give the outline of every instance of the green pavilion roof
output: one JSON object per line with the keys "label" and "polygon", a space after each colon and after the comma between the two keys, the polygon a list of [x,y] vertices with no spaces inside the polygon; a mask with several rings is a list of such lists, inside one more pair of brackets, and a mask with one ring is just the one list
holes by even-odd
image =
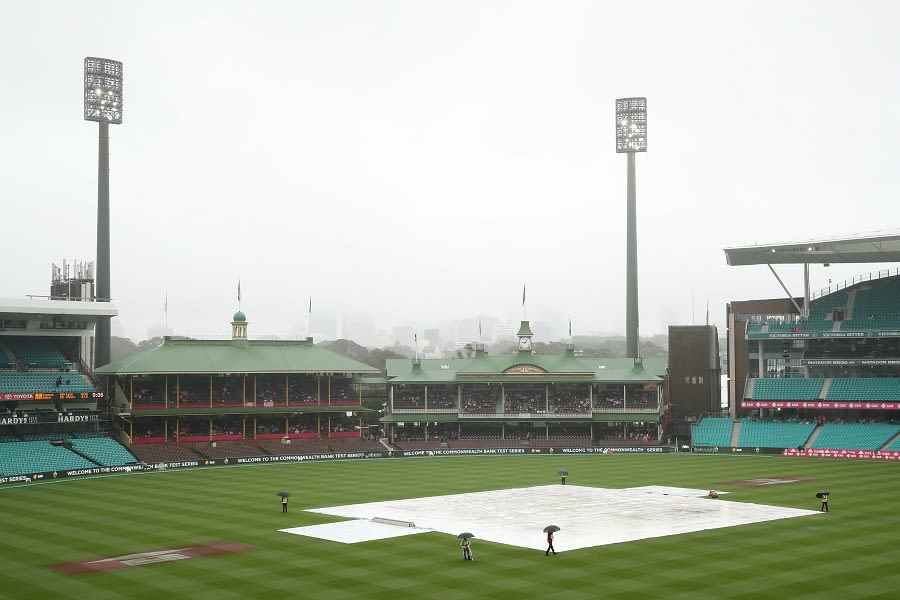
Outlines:
{"label": "green pavilion roof", "polygon": [[263,340],[204,340],[178,339],[166,337],[162,345],[95,369],[95,374],[104,375],[249,373],[254,374],[289,373],[342,373],[350,375],[380,376],[379,369],[323,348],[316,347],[311,341]]}
{"label": "green pavilion roof", "polygon": [[480,353],[469,359],[423,359],[417,363],[409,359],[387,359],[388,382],[397,384],[477,382],[481,381],[506,382],[543,381],[633,383],[661,381],[665,375],[667,363],[666,358],[646,358],[636,365],[632,358],[591,358],[577,357],[571,352],[559,355],[534,355],[526,353],[496,356]]}

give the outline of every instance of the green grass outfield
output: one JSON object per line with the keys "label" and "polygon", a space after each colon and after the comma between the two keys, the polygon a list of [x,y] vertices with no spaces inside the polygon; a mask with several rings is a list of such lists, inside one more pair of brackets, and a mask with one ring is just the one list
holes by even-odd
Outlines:
{"label": "green grass outfield", "polygon": [[[169,599],[307,598],[324,599],[452,600],[461,598],[672,599],[808,599],[897,598],[900,581],[900,463],[756,456],[670,454],[666,455],[558,455],[431,457],[218,467],[74,479],[1,488],[0,598]],[[475,540],[476,562],[462,561],[456,538],[437,532],[350,545],[276,532],[280,528],[323,523],[338,519],[301,510],[332,505],[558,483],[557,468],[568,468],[570,484],[616,488],[651,484],[729,491],[719,502],[743,501],[818,510],[817,489],[831,489],[831,513],[572,551],[548,559],[543,552]],[[186,546],[220,539],[256,547],[257,551],[68,576],[47,567],[51,564]],[[805,477],[809,481],[752,488],[734,486],[723,482],[770,477]],[[276,491],[292,491],[289,514],[282,514]]]}

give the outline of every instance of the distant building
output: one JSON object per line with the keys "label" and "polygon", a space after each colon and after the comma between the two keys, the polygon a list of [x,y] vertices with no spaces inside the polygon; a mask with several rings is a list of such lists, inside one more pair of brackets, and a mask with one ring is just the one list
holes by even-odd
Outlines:
{"label": "distant building", "polygon": [[682,421],[721,411],[721,389],[720,385],[721,371],[719,360],[718,336],[716,327],[711,325],[700,326],[670,326],[668,330],[669,348],[669,381],[667,389],[669,404],[668,414],[673,421]]}

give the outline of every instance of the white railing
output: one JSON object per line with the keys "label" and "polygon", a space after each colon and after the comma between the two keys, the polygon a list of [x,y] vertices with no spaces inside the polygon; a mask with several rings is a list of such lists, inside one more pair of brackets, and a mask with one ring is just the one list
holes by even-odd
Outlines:
{"label": "white railing", "polygon": [[848,280],[831,285],[816,292],[810,295],[811,300],[817,299],[853,286],[863,282],[871,281],[900,275],[900,267],[893,269],[884,269],[854,277]]}
{"label": "white railing", "polygon": [[632,407],[594,407],[593,412],[598,413],[636,413],[659,414],[659,406],[652,406]]}

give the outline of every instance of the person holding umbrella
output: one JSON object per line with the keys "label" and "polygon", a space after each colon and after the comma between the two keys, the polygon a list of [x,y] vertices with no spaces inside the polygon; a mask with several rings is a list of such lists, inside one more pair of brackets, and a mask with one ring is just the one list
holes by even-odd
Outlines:
{"label": "person holding umbrella", "polygon": [[463,556],[464,560],[474,560],[472,555],[470,539],[474,537],[474,535],[468,532],[465,532],[458,535],[458,538],[460,538],[460,545],[463,552]]}
{"label": "person holding umbrella", "polygon": [[829,512],[828,503],[828,497],[830,492],[825,490],[817,492],[816,496],[821,500],[821,506],[820,511],[825,512]]}
{"label": "person holding umbrella", "polygon": [[283,491],[280,491],[277,493],[281,498],[282,513],[288,513],[288,497],[291,495],[287,492]]}
{"label": "person holding umbrella", "polygon": [[554,533],[560,530],[559,526],[551,525],[544,528],[544,531],[547,535],[547,539],[548,547],[544,555],[548,555],[552,552],[553,556],[557,554],[553,545]]}

